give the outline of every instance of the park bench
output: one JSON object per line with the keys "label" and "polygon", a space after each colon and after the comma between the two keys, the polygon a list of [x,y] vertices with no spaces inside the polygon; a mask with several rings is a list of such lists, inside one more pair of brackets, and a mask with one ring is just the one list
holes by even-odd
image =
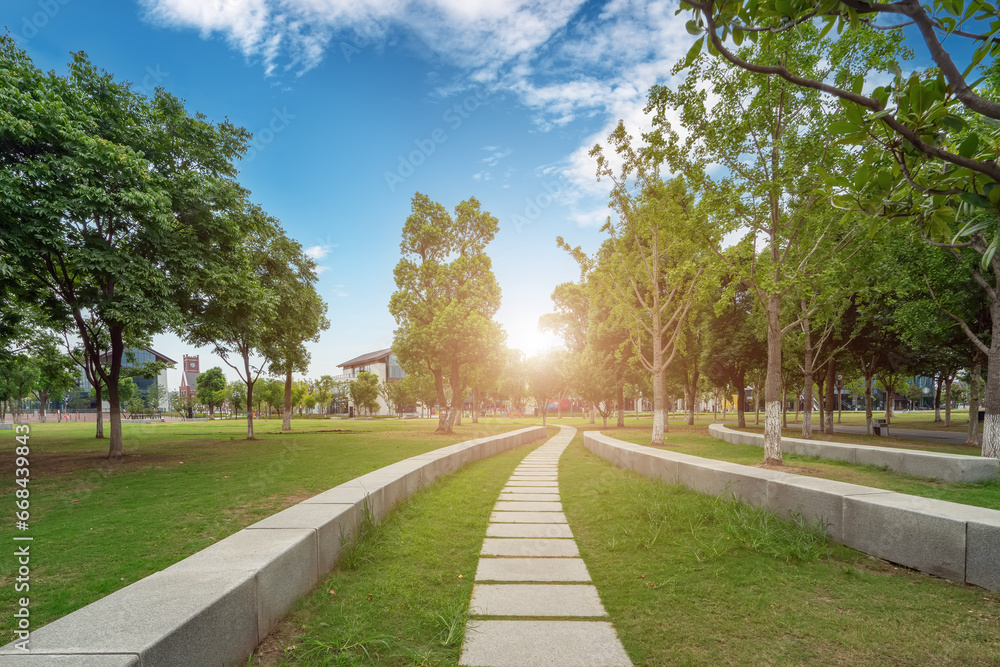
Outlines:
{"label": "park bench", "polygon": [[[873,419],[873,430],[875,435],[884,436],[888,437],[888,423],[886,419]],[[882,432],[884,428],[884,433]]]}

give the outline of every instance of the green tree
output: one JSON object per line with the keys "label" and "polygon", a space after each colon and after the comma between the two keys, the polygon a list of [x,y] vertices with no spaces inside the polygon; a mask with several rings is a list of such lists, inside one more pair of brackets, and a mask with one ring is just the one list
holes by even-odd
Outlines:
{"label": "green tree", "polygon": [[259,394],[258,399],[266,409],[268,417],[283,405],[284,388],[282,382],[272,378],[266,378]]}
{"label": "green tree", "polygon": [[[674,358],[677,340],[693,300],[698,280],[710,260],[692,235],[691,229],[698,226],[694,211],[694,203],[682,178],[664,182],[659,177],[660,160],[646,150],[635,151],[623,124],[619,125],[608,139],[622,164],[617,173],[599,145],[590,154],[597,157],[597,178],[611,180],[610,203],[618,218],[617,223],[609,219],[602,230],[610,236],[594,259],[589,259],[578,249],[571,249],[560,236],[556,241],[577,259],[584,271],[593,266],[593,277],[614,303],[614,315],[629,332],[635,356],[652,376],[654,411],[651,444],[662,445],[667,427],[665,374]],[[643,340],[651,342],[648,351]]]}
{"label": "green tree", "polygon": [[564,380],[557,366],[558,360],[552,353],[531,358],[526,362],[528,392],[534,400],[537,408],[545,426],[549,402],[557,398],[561,389],[564,385]]}
{"label": "green tree", "polygon": [[304,344],[319,340],[320,333],[330,327],[326,317],[327,307],[314,288],[317,278],[315,261],[304,253],[300,244],[280,234],[271,244],[271,260],[276,268],[285,270],[275,272],[273,283],[277,298],[274,320],[265,344],[267,356],[271,359],[270,372],[284,377],[284,402],[282,431],[291,430],[291,419],[294,405],[292,372],[308,372],[310,355]]}
{"label": "green tree", "polygon": [[6,358],[0,365],[0,381],[4,386],[4,392],[11,404],[11,412],[15,422],[20,421],[23,410],[23,402],[30,394],[39,379],[39,367],[35,360],[25,353]]}
{"label": "green tree", "polygon": [[302,399],[302,404],[309,413],[312,414],[317,404],[317,396],[313,393],[309,393]]}
{"label": "green tree", "polygon": [[196,376],[196,394],[199,403],[208,408],[209,414],[209,419],[214,418],[214,412],[215,408],[221,405],[225,398],[224,391],[226,387],[226,380],[223,374],[221,367],[214,367]]}
{"label": "green tree", "polygon": [[61,399],[79,385],[80,373],[74,360],[59,350],[53,343],[38,350],[35,355],[38,372],[38,378],[32,390],[34,395],[40,403],[40,418],[41,422],[46,422],[46,408],[49,401],[55,399]]}
{"label": "green tree", "polygon": [[412,199],[412,211],[403,228],[401,246],[402,258],[393,271],[397,290],[391,297],[389,308],[398,325],[394,335],[393,350],[407,374],[429,373],[434,379],[439,411],[438,433],[451,433],[467,387],[466,373],[470,364],[474,364],[486,346],[503,339],[493,318],[500,305],[500,289],[492,270],[492,262],[484,250],[498,230],[498,219],[481,209],[478,200],[471,198],[456,205],[454,217],[440,204],[417,192]]}
{"label": "green tree", "polygon": [[228,382],[227,391],[232,409],[237,418],[241,407],[246,408],[247,404],[246,395],[246,384],[241,381]]}
{"label": "green tree", "polygon": [[754,318],[755,297],[744,284],[738,281],[731,285],[732,276],[724,276],[719,286],[722,297],[716,303],[712,315],[703,320],[703,366],[710,381],[716,384],[730,383],[737,392],[738,427],[745,428],[745,392],[748,385],[748,376],[756,369],[766,368],[767,351]]}
{"label": "green tree", "polygon": [[363,410],[371,415],[378,410],[379,405],[378,401],[379,393],[379,379],[377,375],[366,371],[361,371],[357,376],[350,384],[349,388],[349,392],[351,400],[358,411]]}
{"label": "green tree", "polygon": [[336,384],[331,375],[323,375],[315,382],[314,393],[316,397],[318,405],[322,407],[322,414],[329,414],[330,403],[333,395]]}
{"label": "green tree", "polygon": [[402,379],[397,381],[387,381],[379,385],[379,394],[382,398],[390,412],[401,416],[405,408],[414,404],[414,398],[410,393],[410,386],[406,384]]}
{"label": "green tree", "polygon": [[[651,143],[673,168],[693,175],[702,194],[702,207],[711,221],[703,241],[738,279],[752,291],[766,317],[768,358],[765,386],[765,462],[781,464],[781,399],[782,349],[785,335],[821,309],[829,295],[820,292],[805,312],[789,303],[829,268],[848,259],[863,226],[832,214],[816,186],[825,175],[849,164],[828,129],[834,111],[824,104],[818,93],[717,61],[694,60],[684,82],[675,91],[658,85],[651,91],[649,107],[656,111]],[[875,48],[850,58],[823,45],[813,27],[804,23],[799,33],[783,33],[782,39],[770,41],[766,51],[754,44],[743,49],[745,57],[790,64],[821,77],[841,77],[868,62],[877,62],[883,53]],[[724,235],[741,231],[742,239],[728,252],[721,251]],[[716,179],[705,175],[704,167],[720,163],[729,173]],[[676,110],[687,135],[682,140],[668,120]],[[716,101],[711,107],[703,84],[710,79]]]}
{"label": "green tree", "polygon": [[180,322],[179,297],[187,277],[205,271],[215,253],[228,251],[237,239],[220,212],[230,205],[236,192],[234,160],[244,151],[248,133],[227,123],[211,124],[202,115],[190,116],[178,99],[159,89],[151,99],[94,66],[82,53],[74,55],[66,76],[41,72],[8,35],[0,38],[0,143],[0,219],[15,222],[0,225],[0,244],[6,265],[15,266],[55,319],[74,329],[90,361],[107,358],[107,363],[93,363],[94,379],[105,383],[111,408],[109,458],[123,457],[119,389],[125,347],[143,347],[152,335]]}
{"label": "green tree", "polygon": [[[841,204],[915,221],[928,240],[947,247],[973,251],[981,261],[969,273],[989,300],[993,328],[990,346],[970,326],[962,329],[987,359],[987,396],[983,443],[984,456],[1000,457],[1000,327],[1000,224],[1000,166],[995,158],[1000,152],[1000,70],[995,60],[1000,30],[1000,10],[995,3],[903,0],[889,3],[869,3],[858,0],[787,2],[783,0],[684,0],[697,16],[688,25],[691,33],[706,32],[694,48],[698,49],[707,37],[711,50],[736,66],[838,98],[844,109],[843,117],[833,128],[846,141],[863,146],[852,176],[828,179]],[[814,76],[791,64],[743,57],[724,44],[727,34],[756,40],[765,53],[778,38],[813,20],[825,22],[824,33],[836,28],[842,42],[862,41],[874,26],[901,35],[905,26],[916,25],[917,31],[908,43],[916,45],[920,61],[934,63],[905,74],[893,58],[870,70],[834,80]],[[874,75],[890,82],[866,90],[865,77]],[[899,20],[890,25],[874,25],[882,16]]]}
{"label": "green tree", "polygon": [[244,200],[241,205],[228,211],[227,216],[245,233],[240,247],[223,257],[219,257],[211,276],[198,276],[188,290],[192,297],[188,307],[191,319],[181,334],[191,343],[197,346],[211,345],[214,351],[238,376],[246,385],[247,439],[253,439],[254,385],[272,363],[280,322],[278,318],[279,303],[290,272],[288,249],[291,245],[277,220],[267,215],[261,208]]}

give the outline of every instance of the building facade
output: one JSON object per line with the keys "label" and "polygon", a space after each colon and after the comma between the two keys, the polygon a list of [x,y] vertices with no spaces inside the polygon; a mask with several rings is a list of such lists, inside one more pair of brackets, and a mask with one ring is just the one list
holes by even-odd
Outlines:
{"label": "building facade", "polygon": [[[399,364],[392,350],[390,348],[364,354],[339,364],[342,373],[333,379],[340,381],[352,382],[362,372],[370,372],[378,377],[380,386],[388,382],[395,382],[405,378],[405,373]],[[350,404],[349,397],[340,396],[334,399],[332,407],[334,414],[348,412],[354,407]],[[380,394],[378,399],[379,407],[376,415],[388,415],[393,414]]]}

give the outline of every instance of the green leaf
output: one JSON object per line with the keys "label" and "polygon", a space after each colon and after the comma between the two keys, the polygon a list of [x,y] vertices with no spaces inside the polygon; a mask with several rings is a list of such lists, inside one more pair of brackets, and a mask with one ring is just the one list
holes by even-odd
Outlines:
{"label": "green leaf", "polygon": [[959,199],[971,206],[978,208],[989,209],[993,207],[990,200],[976,193],[967,192],[959,195]]}
{"label": "green leaf", "polygon": [[973,133],[967,136],[961,143],[958,148],[959,155],[966,157],[970,157],[974,156],[978,149],[979,145],[979,139],[977,134]]}
{"label": "green leaf", "polygon": [[993,258],[997,251],[998,245],[1000,242],[1000,237],[996,236],[995,235],[983,256],[981,266],[983,270],[987,270]]}
{"label": "green leaf", "polygon": [[792,16],[793,12],[791,0],[775,0],[775,8],[778,13],[783,16],[790,17]]}
{"label": "green leaf", "polygon": [[693,46],[689,50],[685,60],[684,67],[690,67],[701,53],[706,37],[704,36],[696,41]]}
{"label": "green leaf", "polygon": [[956,115],[948,114],[941,119],[942,123],[952,130],[957,132],[963,130],[966,124],[962,118]]}
{"label": "green leaf", "polygon": [[697,21],[692,19],[686,22],[686,28],[688,33],[695,36],[699,35],[703,32]]}
{"label": "green leaf", "polygon": [[847,134],[859,131],[861,129],[856,124],[846,120],[836,120],[829,124],[828,129],[831,134],[838,135]]}
{"label": "green leaf", "polygon": [[733,32],[733,39],[734,43],[738,46],[742,45],[744,38],[744,31],[734,27]]}

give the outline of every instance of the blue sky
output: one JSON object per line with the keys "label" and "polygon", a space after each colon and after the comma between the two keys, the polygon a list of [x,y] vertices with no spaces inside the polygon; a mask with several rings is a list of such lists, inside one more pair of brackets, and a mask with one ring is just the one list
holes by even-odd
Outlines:
{"label": "blue sky", "polygon": [[[95,64],[147,91],[163,86],[214,121],[227,117],[256,135],[239,177],[257,202],[314,255],[322,268],[318,288],[329,306],[331,327],[312,348],[311,377],[336,372],[338,362],[391,345],[395,323],[387,311],[402,226],[416,190],[451,208],[472,195],[500,220],[500,232],[489,249],[504,294],[498,318],[507,332],[509,345],[533,353],[559,342],[537,333],[537,317],[551,310],[550,292],[557,283],[578,278],[577,266],[554,244],[559,234],[591,251],[600,243],[599,226],[606,214],[607,187],[597,183],[588,150],[623,117],[638,129],[648,86],[665,79],[675,58],[686,51],[691,39],[668,3],[554,1],[513,3],[455,0],[5,0],[0,20],[41,69],[63,72],[71,51],[85,50]],[[197,350],[170,333],[155,337],[153,347],[179,361],[184,353],[201,353],[203,370],[220,362],[207,349]],[[179,368],[170,374],[170,390],[179,383]]]}

